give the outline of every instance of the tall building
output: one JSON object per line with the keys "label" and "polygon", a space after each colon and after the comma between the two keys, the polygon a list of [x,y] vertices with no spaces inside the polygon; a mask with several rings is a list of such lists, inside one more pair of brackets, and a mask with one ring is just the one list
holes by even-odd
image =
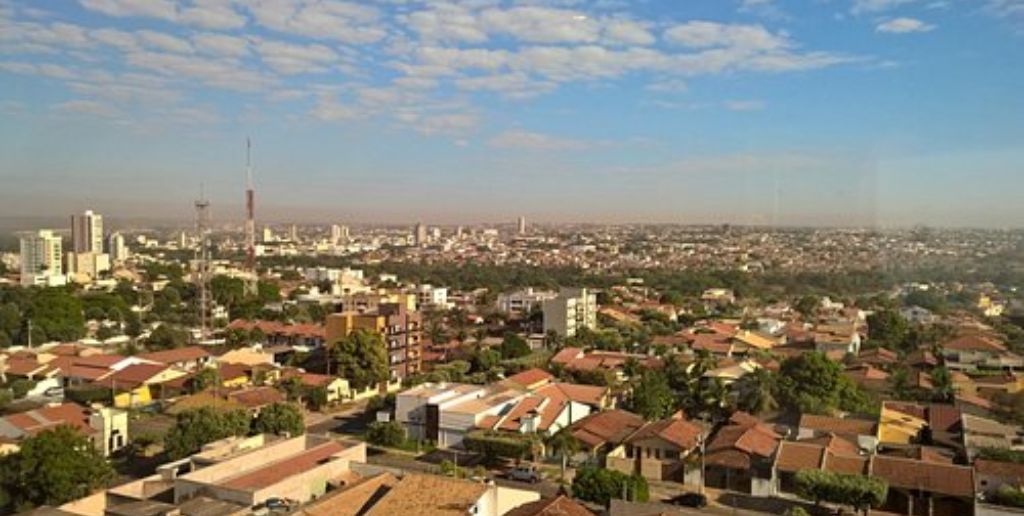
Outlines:
{"label": "tall building", "polygon": [[39,231],[23,235],[20,240],[21,278],[21,284],[25,286],[40,285],[51,285],[64,283],[59,278],[63,278],[62,255],[62,246],[61,237],[50,230],[39,230]]}
{"label": "tall building", "polygon": [[298,242],[298,230],[296,225],[292,224],[290,227],[289,236],[289,240],[293,243]]}
{"label": "tall building", "polygon": [[565,288],[560,291],[558,296],[553,299],[543,301],[543,322],[545,333],[552,331],[563,337],[571,337],[576,335],[580,328],[596,329],[597,324],[596,320],[597,310],[596,295],[585,288]]}
{"label": "tall building", "polygon": [[522,235],[526,233],[526,221],[525,217],[521,216],[518,218],[517,225],[517,230],[518,234]]}
{"label": "tall building", "polygon": [[110,259],[115,262],[122,262],[128,259],[129,256],[129,252],[122,234],[118,232],[113,232],[108,240],[108,254],[110,255]]}
{"label": "tall building", "polygon": [[80,215],[72,215],[71,219],[72,239],[72,251],[75,253],[88,253],[103,254],[103,227],[102,216],[89,210]]}
{"label": "tall building", "polygon": [[332,343],[344,338],[354,331],[363,330],[380,334],[383,339],[389,359],[390,381],[398,380],[415,374],[421,371],[422,333],[422,315],[409,307],[406,301],[396,303],[381,303],[374,312],[360,313],[350,311],[328,315],[326,322],[326,342]]}
{"label": "tall building", "polygon": [[335,246],[348,241],[350,234],[348,226],[340,225],[335,224],[331,226],[330,242]]}
{"label": "tall building", "polygon": [[422,223],[417,223],[415,227],[415,246],[422,246],[426,245],[427,239],[427,230],[426,226]]}

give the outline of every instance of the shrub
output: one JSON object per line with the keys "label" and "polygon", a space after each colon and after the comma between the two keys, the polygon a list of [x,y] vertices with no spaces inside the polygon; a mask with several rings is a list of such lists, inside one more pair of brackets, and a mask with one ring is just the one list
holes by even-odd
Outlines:
{"label": "shrub", "polygon": [[992,502],[1000,505],[1024,508],[1024,493],[1021,489],[1015,488],[1009,485],[1004,485],[1000,487],[992,498]]}
{"label": "shrub", "polygon": [[649,489],[646,479],[638,475],[629,475],[616,471],[589,466],[578,469],[572,484],[572,492],[574,497],[606,506],[612,498],[620,498],[625,493],[630,501],[645,502],[649,500]]}
{"label": "shrub", "polygon": [[522,459],[530,454],[533,442],[528,438],[497,433],[493,432],[477,431],[466,435],[463,442],[467,450],[479,453],[490,459],[497,457],[516,459]]}
{"label": "shrub", "polygon": [[374,445],[390,447],[399,447],[404,443],[406,438],[404,429],[401,424],[395,421],[387,422],[374,422],[369,425],[366,437],[367,441]]}
{"label": "shrub", "polygon": [[888,491],[888,484],[883,480],[877,478],[858,475],[839,474],[825,471],[809,469],[798,471],[795,477],[797,492],[801,497],[817,502],[825,501],[850,506],[857,510],[879,506],[885,501]]}

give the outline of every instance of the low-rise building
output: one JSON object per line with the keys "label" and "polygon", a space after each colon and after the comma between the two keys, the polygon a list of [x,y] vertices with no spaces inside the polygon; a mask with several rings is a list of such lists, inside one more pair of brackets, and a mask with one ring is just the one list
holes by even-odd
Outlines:
{"label": "low-rise building", "polygon": [[75,403],[65,403],[8,415],[0,419],[0,436],[15,442],[24,438],[64,425],[74,428],[90,439],[99,451],[106,457],[128,445],[128,421],[127,412],[114,408],[98,406],[87,408]]}

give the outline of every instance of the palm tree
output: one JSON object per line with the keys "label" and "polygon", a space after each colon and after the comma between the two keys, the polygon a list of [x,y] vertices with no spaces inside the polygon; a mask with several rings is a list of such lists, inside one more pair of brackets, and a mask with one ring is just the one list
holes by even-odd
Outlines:
{"label": "palm tree", "polygon": [[729,389],[720,378],[712,378],[704,381],[699,381],[697,395],[698,404],[700,408],[700,412],[706,413],[713,422],[726,414],[730,406]]}
{"label": "palm tree", "polygon": [[547,439],[546,446],[556,455],[560,456],[560,480],[564,482],[569,457],[579,451],[580,447],[579,441],[570,433],[568,429],[563,429]]}
{"label": "palm tree", "polygon": [[734,386],[734,393],[737,397],[736,405],[741,409],[756,415],[774,410],[779,407],[777,401],[774,397],[775,379],[771,372],[763,368],[759,368],[739,379]]}
{"label": "palm tree", "polygon": [[550,350],[555,350],[561,347],[563,341],[561,337],[555,329],[549,329],[545,334],[545,340],[544,338],[545,346]]}

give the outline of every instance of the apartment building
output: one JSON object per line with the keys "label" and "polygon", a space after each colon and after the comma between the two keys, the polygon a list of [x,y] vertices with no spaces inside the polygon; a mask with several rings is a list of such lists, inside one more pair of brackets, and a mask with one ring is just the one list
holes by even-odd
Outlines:
{"label": "apartment building", "polygon": [[21,282],[22,286],[56,286],[64,284],[66,280],[63,274],[62,257],[62,238],[51,230],[40,230],[35,232],[25,234],[20,237]]}
{"label": "apartment building", "polygon": [[513,292],[500,294],[497,299],[497,308],[502,312],[515,315],[528,314],[536,307],[542,306],[543,302],[557,297],[557,293],[548,291],[537,291],[532,288],[527,288]]}
{"label": "apartment building", "polygon": [[563,337],[571,337],[576,335],[579,329],[583,328],[594,329],[597,325],[597,306],[596,295],[585,288],[565,288],[560,291],[557,297],[543,301],[544,329],[545,333],[553,331]]}
{"label": "apartment building", "polygon": [[344,338],[354,331],[368,331],[382,335],[389,358],[390,380],[398,380],[418,373],[422,366],[422,315],[404,303],[381,303],[375,311],[366,313],[346,312],[328,315],[326,323],[326,342],[333,342]]}

